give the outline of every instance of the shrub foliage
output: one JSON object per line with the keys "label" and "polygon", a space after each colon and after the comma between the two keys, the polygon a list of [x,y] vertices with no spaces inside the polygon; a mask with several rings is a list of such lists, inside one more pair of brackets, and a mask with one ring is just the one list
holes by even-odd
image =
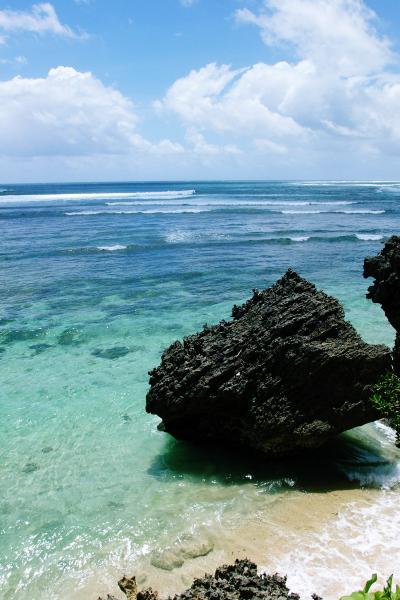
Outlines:
{"label": "shrub foliage", "polygon": [[400,446],[400,378],[393,373],[387,373],[384,377],[375,384],[371,398],[371,401],[376,408],[388,419],[391,425],[395,429],[397,436],[397,445]]}
{"label": "shrub foliage", "polygon": [[375,573],[367,582],[363,590],[355,592],[348,596],[344,596],[339,600],[400,600],[400,586],[396,584],[396,588],[397,589],[393,590],[393,575],[389,577],[383,590],[372,592],[370,590],[373,585],[377,580],[377,576]]}

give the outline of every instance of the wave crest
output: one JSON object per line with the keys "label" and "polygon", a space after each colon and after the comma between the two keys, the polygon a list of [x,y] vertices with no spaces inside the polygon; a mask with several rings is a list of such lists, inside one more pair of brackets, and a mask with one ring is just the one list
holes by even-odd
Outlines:
{"label": "wave crest", "polygon": [[189,189],[185,190],[178,190],[156,191],[152,192],[148,191],[144,192],[121,192],[69,193],[47,194],[31,194],[25,195],[21,194],[7,195],[1,197],[0,202],[5,203],[14,203],[58,201],[75,201],[96,200],[140,198],[145,199],[170,199],[193,196],[196,192],[194,189]]}

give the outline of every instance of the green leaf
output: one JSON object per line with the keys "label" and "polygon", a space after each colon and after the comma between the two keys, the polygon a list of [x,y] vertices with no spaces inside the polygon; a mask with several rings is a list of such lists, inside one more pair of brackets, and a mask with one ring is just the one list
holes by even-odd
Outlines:
{"label": "green leaf", "polygon": [[354,592],[350,595],[348,596],[344,596],[339,600],[365,600],[365,596],[364,592],[360,591],[356,592]]}
{"label": "green leaf", "polygon": [[365,594],[367,594],[374,583],[376,583],[376,582],[378,578],[376,573],[372,575],[372,576],[366,583],[363,591],[364,591]]}

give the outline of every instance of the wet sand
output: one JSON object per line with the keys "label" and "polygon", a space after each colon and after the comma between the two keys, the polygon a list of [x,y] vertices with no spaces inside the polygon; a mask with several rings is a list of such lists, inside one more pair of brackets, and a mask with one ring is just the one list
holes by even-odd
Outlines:
{"label": "wet sand", "polygon": [[[197,532],[196,536],[177,539],[165,552],[157,555],[157,559],[164,558],[164,565],[172,567],[177,556],[185,555],[183,564],[169,570],[151,565],[154,554],[145,556],[130,566],[126,574],[137,576],[139,587],[154,587],[163,598],[178,593],[190,586],[194,578],[215,570],[220,564],[232,562],[236,558],[247,557],[257,563],[261,572],[288,574],[288,586],[306,599],[314,591],[328,600],[334,600],[363,586],[366,579],[374,572],[378,572],[381,580],[394,572],[400,578],[400,542],[398,536],[400,529],[400,515],[397,510],[400,495],[398,491],[362,489],[354,489],[314,493],[289,492],[276,495],[272,503],[270,498],[265,497],[265,511],[261,505],[256,513],[245,518],[239,527],[223,523]],[[116,584],[123,572],[100,573],[95,582],[92,577],[79,590],[65,589],[66,599],[86,600],[110,593],[123,597]],[[205,556],[195,556],[207,551]]]}

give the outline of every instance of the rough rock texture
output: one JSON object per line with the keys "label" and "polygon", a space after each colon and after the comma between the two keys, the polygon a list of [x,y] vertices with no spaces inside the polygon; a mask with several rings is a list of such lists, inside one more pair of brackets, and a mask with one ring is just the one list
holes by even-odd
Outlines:
{"label": "rough rock texture", "polygon": [[[289,592],[286,583],[286,578],[276,575],[257,575],[257,565],[246,559],[244,560],[236,560],[234,565],[225,565],[217,569],[214,576],[206,575],[200,579],[196,579],[190,588],[181,594],[175,596],[174,600],[275,600],[299,600],[299,595]],[[158,600],[158,594],[150,588],[139,592],[133,597],[131,590],[136,588],[136,581],[134,577],[129,579],[125,577],[119,584],[120,588],[127,594],[127,600]],[[109,600],[117,600],[109,596]],[[317,596],[312,597],[317,600]]]}
{"label": "rough rock texture", "polygon": [[388,348],[366,344],[345,319],[343,310],[338,301],[320,291],[292,270],[288,272],[268,290],[258,291],[243,306],[233,306],[232,322],[221,322],[170,346],[162,355],[161,365],[150,373],[150,389],[147,396],[146,410],[163,418],[162,428],[177,438],[237,445],[260,451],[269,456],[284,456],[306,449],[318,447],[338,433],[373,420],[379,417],[369,402],[371,387],[382,374],[391,368],[391,356]]}
{"label": "rough rock texture", "polygon": [[396,341],[394,351],[394,367],[397,373],[400,374],[400,236],[392,236],[386,242],[381,252],[376,256],[366,258],[364,262],[364,278],[373,277],[376,281],[369,287],[367,295],[372,301],[381,305],[388,320],[396,331]]}

